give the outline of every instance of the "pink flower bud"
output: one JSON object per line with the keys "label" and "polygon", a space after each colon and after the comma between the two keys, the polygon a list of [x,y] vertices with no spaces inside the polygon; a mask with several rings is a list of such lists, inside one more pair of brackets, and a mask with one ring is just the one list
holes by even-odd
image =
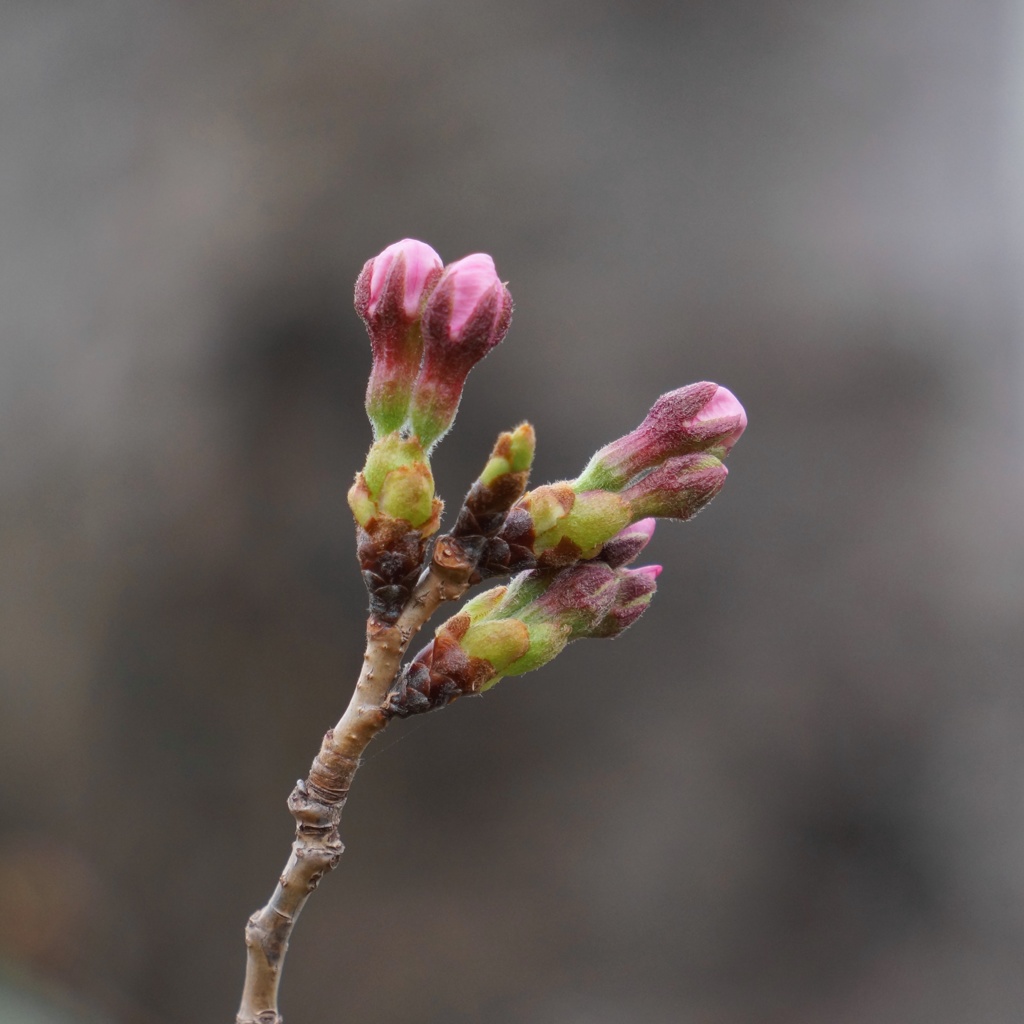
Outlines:
{"label": "pink flower bud", "polygon": [[730,390],[710,382],[701,382],[672,391],[660,397],[641,424],[634,431],[606,446],[594,455],[574,485],[577,490],[600,488],[618,490],[641,473],[658,465],[671,457],[705,450],[723,459],[747,426],[746,412]]}
{"label": "pink flower bud", "polygon": [[723,386],[719,386],[711,400],[694,418],[692,430],[703,429],[710,435],[719,437],[712,449],[716,452],[720,450],[727,454],[745,431],[748,421],[745,409],[733,393]]}
{"label": "pink flower bud", "polygon": [[473,254],[451,264],[446,268],[424,307],[422,319],[423,363],[413,391],[411,411],[413,430],[428,449],[447,431],[454,419],[468,372],[507,334],[512,312],[512,296],[498,277],[491,257],[484,254]]}
{"label": "pink flower bud", "polygon": [[442,259],[429,245],[414,239],[405,239],[389,246],[376,257],[366,262],[357,280],[355,292],[355,308],[360,317],[369,324],[385,320],[403,319],[408,323],[418,319],[422,305],[440,276],[443,268]]}
{"label": "pink flower bud", "polygon": [[388,247],[380,254],[366,263],[356,282],[354,307],[365,323],[371,340],[373,364],[366,397],[366,406],[376,437],[398,430],[406,420],[412,388],[419,370],[422,350],[422,340],[419,328],[420,310],[442,273],[442,260],[431,247],[415,239],[405,239]]}

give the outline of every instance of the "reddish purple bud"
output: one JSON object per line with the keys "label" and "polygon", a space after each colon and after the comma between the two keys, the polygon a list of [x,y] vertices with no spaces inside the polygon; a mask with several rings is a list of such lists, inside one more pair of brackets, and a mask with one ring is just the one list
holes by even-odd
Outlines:
{"label": "reddish purple bud", "polygon": [[684,520],[692,518],[721,490],[728,474],[726,467],[713,455],[701,452],[670,458],[620,494],[628,502],[634,515],[642,517],[651,516]]}
{"label": "reddish purple bud", "polygon": [[656,589],[656,580],[662,570],[661,566],[653,565],[631,570],[618,570],[619,583],[615,600],[610,610],[589,634],[597,638],[613,638],[619,635],[639,618],[648,607]]}
{"label": "reddish purple bud", "polygon": [[654,534],[656,523],[655,518],[646,518],[626,527],[604,544],[597,557],[611,567],[615,568],[626,565],[633,561],[647,545]]}
{"label": "reddish purple bud", "polygon": [[519,612],[524,621],[544,620],[549,619],[567,624],[571,627],[570,640],[588,635],[595,624],[603,619],[614,603],[619,585],[617,574],[603,562],[579,562],[559,572],[543,594],[533,602],[532,608]]}
{"label": "reddish purple bud", "polygon": [[643,422],[631,433],[609,444],[595,454],[574,486],[578,490],[599,488],[617,490],[641,473],[658,465],[671,457],[705,450],[723,459],[747,426],[746,412],[730,390],[710,382],[700,382],[669,392],[658,399]]}
{"label": "reddish purple bud", "polygon": [[425,447],[430,447],[447,431],[455,417],[465,381],[472,367],[503,339],[509,327],[512,310],[511,295],[498,276],[492,258],[485,254],[473,254],[447,266],[424,307],[422,319],[423,361],[413,392],[411,413],[413,429]]}
{"label": "reddish purple bud", "polygon": [[366,395],[366,408],[377,438],[400,429],[407,417],[412,388],[419,371],[422,349],[419,321],[421,308],[441,275],[443,264],[437,253],[425,243],[412,239],[405,239],[390,246],[365,264],[356,282],[354,307],[365,323],[371,340],[373,365]]}

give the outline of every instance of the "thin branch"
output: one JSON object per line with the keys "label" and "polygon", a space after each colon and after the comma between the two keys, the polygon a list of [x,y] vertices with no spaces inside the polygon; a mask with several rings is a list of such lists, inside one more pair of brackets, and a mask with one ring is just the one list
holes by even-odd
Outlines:
{"label": "thin branch", "polygon": [[278,989],[291,932],[307,900],[323,876],[337,865],[344,848],[339,835],[339,823],[348,792],[366,746],[389,722],[382,707],[410,641],[443,601],[456,600],[467,590],[476,563],[457,539],[441,536],[435,546],[431,566],[418,583],[408,603],[393,626],[371,618],[367,625],[367,643],[363,667],[348,707],[335,727],[327,732],[307,778],[298,782],[288,799],[288,807],[296,822],[296,836],[288,862],[268,903],[250,918],[246,927],[247,964],[244,987],[236,1024],[280,1024],[283,1020],[278,1008]]}

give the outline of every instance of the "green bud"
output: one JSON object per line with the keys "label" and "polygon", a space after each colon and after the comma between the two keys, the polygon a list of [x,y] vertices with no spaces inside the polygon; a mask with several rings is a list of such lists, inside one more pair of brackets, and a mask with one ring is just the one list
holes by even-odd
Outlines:
{"label": "green bud", "polygon": [[489,460],[479,478],[483,485],[490,487],[501,477],[508,475],[528,472],[532,464],[536,442],[534,430],[529,423],[523,423],[511,432],[504,432],[500,435]]}

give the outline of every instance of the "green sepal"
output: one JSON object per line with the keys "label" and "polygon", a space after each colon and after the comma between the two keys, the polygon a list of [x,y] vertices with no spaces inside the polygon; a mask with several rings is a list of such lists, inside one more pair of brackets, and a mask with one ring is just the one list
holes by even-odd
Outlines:
{"label": "green sepal", "polygon": [[355,519],[364,529],[374,517],[404,521],[414,528],[424,527],[436,517],[441,507],[434,497],[434,480],[424,450],[416,437],[403,438],[399,433],[393,432],[377,440],[369,451],[364,469],[358,476],[347,497]]}
{"label": "green sepal", "polygon": [[369,491],[374,498],[378,497],[386,476],[394,470],[418,464],[428,464],[426,454],[418,439],[414,436],[403,438],[399,432],[392,432],[379,439],[371,446],[363,471]]}
{"label": "green sepal", "polygon": [[499,586],[483,592],[464,604],[459,610],[459,614],[468,616],[472,625],[488,617],[503,601],[509,588],[505,586]]}
{"label": "green sepal", "polygon": [[463,651],[471,657],[480,658],[490,663],[496,673],[501,673],[511,664],[521,659],[531,648],[531,635],[526,625],[518,619],[499,619],[479,622],[469,627],[459,643]]}
{"label": "green sepal", "polygon": [[503,669],[501,674],[511,676],[521,675],[538,668],[555,658],[567,645],[571,637],[571,626],[566,623],[552,623],[548,622],[528,625],[529,645],[527,652]]}
{"label": "green sepal", "polygon": [[582,472],[572,483],[573,488],[577,493],[594,490],[617,491],[626,483],[625,479],[611,467],[606,464],[602,457],[604,451],[599,451],[593,455],[584,468]]}
{"label": "green sepal", "polygon": [[588,491],[576,495],[576,499],[570,510],[546,531],[536,529],[535,551],[539,554],[546,550],[556,547],[564,537],[580,548],[580,558],[594,558],[604,543],[631,522],[633,515],[629,504],[616,494],[605,491]]}
{"label": "green sepal", "polygon": [[424,462],[411,465],[397,467],[386,475],[381,486],[377,503],[379,511],[390,518],[405,520],[414,527],[422,526],[432,516],[434,500],[434,482],[429,467]]}

